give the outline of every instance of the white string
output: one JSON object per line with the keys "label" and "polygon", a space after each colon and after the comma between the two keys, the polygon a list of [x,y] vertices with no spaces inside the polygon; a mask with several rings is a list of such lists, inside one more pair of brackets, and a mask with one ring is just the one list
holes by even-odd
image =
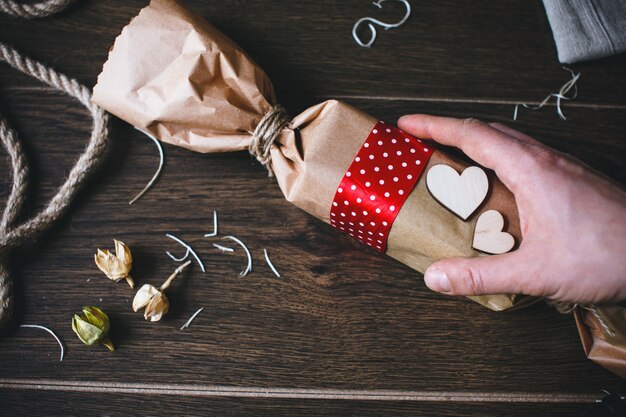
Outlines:
{"label": "white string", "polygon": [[241,272],[240,274],[241,276],[245,276],[250,272],[252,272],[252,257],[247,247],[242,241],[237,238],[233,236],[225,236],[224,239],[230,239],[234,241],[240,245],[244,250],[245,251],[248,258],[248,263],[246,269]]}
{"label": "white string", "polygon": [[155,182],[159,176],[162,170],[164,163],[164,154],[162,146],[158,140],[152,135],[142,129],[136,128],[138,130],[148,136],[155,144],[157,146],[160,158],[159,165],[156,172],[148,183],[128,204],[131,205],[143,196],[152,186]]}
{"label": "white string", "polygon": [[187,250],[184,256],[180,258],[176,258],[173,254],[168,251],[166,251],[166,253],[170,258],[176,262],[181,262],[185,261],[188,257],[190,253],[190,249],[188,247]]}
{"label": "white string", "polygon": [[61,341],[55,333],[47,327],[39,325],[23,324],[19,327],[26,328],[36,328],[41,329],[46,331],[54,337],[57,342],[59,346],[61,351],[60,356],[60,362],[63,360],[64,356],[64,346]]}
{"label": "white string", "polygon": [[191,323],[196,317],[198,315],[204,310],[204,307],[198,309],[190,318],[179,330],[184,330],[182,329],[188,328]]}
{"label": "white string", "polygon": [[[393,24],[385,23],[377,19],[370,17],[365,17],[358,20],[353,27],[352,31],[352,35],[357,44],[362,47],[370,48],[376,40],[377,34],[376,28],[372,24],[377,24],[387,30],[392,28],[396,28],[402,25],[407,21],[411,14],[411,4],[406,0],[395,0],[402,2],[406,8],[406,12],[403,18],[398,22]],[[368,22],[367,25],[370,30],[371,34],[370,40],[367,42],[363,42],[359,37],[357,33],[359,27],[363,22]],[[380,0],[372,3],[372,4],[382,10],[382,3],[388,0]]]}
{"label": "white string", "polygon": [[212,245],[223,252],[234,252],[234,249],[227,247],[215,243]]}
{"label": "white string", "polygon": [[[187,249],[196,260],[198,263],[203,273],[206,273],[205,267],[199,257],[190,245],[183,241],[179,238],[171,234],[165,234],[165,236],[175,241],[180,244]],[[169,253],[170,257],[172,257],[171,253],[170,255]]]}
{"label": "white string", "polygon": [[[561,67],[571,73],[572,78],[562,85],[558,93],[551,93],[545,97],[543,101],[537,105],[530,105],[526,103],[516,103],[513,114],[513,121],[517,120],[519,106],[532,110],[537,110],[547,105],[552,98],[556,98],[556,106],[559,117],[563,120],[567,120],[561,108],[561,100],[573,100],[577,98],[578,93],[577,82],[580,77],[581,73],[576,73],[568,67]],[[569,97],[565,95],[574,87],[574,94]]]}
{"label": "white string", "polygon": [[266,262],[275,275],[280,278],[281,277],[280,275],[269,258],[268,253],[266,249],[264,249],[264,254]]}
{"label": "white string", "polygon": [[213,223],[214,231],[210,233],[204,235],[204,237],[212,237],[217,236],[218,232],[218,226],[217,211],[214,210],[213,221]]}

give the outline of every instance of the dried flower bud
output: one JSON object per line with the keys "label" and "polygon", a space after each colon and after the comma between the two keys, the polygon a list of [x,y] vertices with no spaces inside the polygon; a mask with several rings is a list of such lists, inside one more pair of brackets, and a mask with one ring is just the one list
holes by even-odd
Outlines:
{"label": "dried flower bud", "polygon": [[72,328],[82,342],[87,345],[93,345],[97,343],[103,344],[111,351],[116,350],[109,337],[110,322],[108,317],[103,311],[96,307],[92,306],[87,306],[82,308],[83,316],[75,314],[72,319]]}
{"label": "dried flower bud", "polygon": [[149,284],[144,284],[137,292],[133,300],[132,307],[135,312],[145,307],[144,314],[145,319],[153,322],[158,321],[169,311],[169,301],[164,292],[169,286],[174,278],[184,270],[192,261],[187,261],[176,269],[159,289]]}
{"label": "dried flower bud", "polygon": [[133,301],[133,310],[137,311],[145,306],[144,315],[144,319],[151,321],[159,321],[169,310],[169,301],[164,292],[149,284],[144,284],[137,293]]}
{"label": "dried flower bud", "polygon": [[116,282],[125,279],[132,289],[134,286],[134,282],[132,278],[129,274],[132,267],[132,258],[130,250],[123,242],[114,239],[115,248],[116,254],[114,255],[106,249],[104,250],[98,249],[94,257],[96,264],[101,271],[105,273],[108,278]]}
{"label": "dried flower bud", "polygon": [[132,307],[135,312],[144,307],[145,307],[159,290],[152,285],[148,284],[144,284],[138,291],[135,296],[133,300]]}

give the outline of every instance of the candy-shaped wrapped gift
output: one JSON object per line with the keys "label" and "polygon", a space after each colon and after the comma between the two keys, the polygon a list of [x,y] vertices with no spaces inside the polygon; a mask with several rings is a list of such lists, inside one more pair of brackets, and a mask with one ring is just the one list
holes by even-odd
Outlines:
{"label": "candy-shaped wrapped gift", "polygon": [[[342,102],[331,100],[313,106],[290,120],[276,101],[272,84],[262,69],[232,41],[208,23],[173,0],[153,0],[123,30],[115,42],[94,89],[93,101],[125,121],[165,142],[200,152],[222,152],[248,150],[274,175],[287,200],[310,214],[359,240],[372,249],[388,255],[422,273],[432,263],[443,258],[480,256],[510,250],[514,243],[522,241],[515,198],[497,178],[478,167],[472,167],[397,129]],[[529,302],[531,298],[515,295],[491,295],[471,298],[493,310],[503,310]],[[509,236],[503,248],[493,248],[489,233]]]}

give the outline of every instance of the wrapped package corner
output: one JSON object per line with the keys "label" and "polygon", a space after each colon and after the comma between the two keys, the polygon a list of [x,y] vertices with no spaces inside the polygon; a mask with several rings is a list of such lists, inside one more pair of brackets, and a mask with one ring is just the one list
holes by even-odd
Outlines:
{"label": "wrapped package corner", "polygon": [[588,309],[579,307],[575,312],[576,323],[584,351],[588,358],[610,370],[621,377],[626,378],[626,306],[620,305],[607,305]]}
{"label": "wrapped package corner", "polygon": [[[153,0],[123,30],[116,40],[94,89],[93,101],[118,117],[168,143],[199,152],[222,152],[246,150],[250,143],[252,133],[263,116],[276,102],[271,81],[260,67],[232,41],[200,17],[190,12],[174,0]],[[287,200],[324,222],[329,223],[330,207],[341,179],[378,119],[364,113],[343,102],[330,100],[313,106],[295,117],[288,128],[283,130],[271,148],[272,167],[278,183]],[[423,180],[419,180],[399,212],[389,234],[386,254],[422,273],[432,263],[443,258],[480,256],[472,247],[476,214],[466,222],[459,219],[431,197]],[[519,242],[521,238],[517,208],[513,196],[494,175],[490,175],[490,191],[480,211],[495,209],[502,213],[507,222],[507,230]],[[496,311],[505,310],[532,302],[532,297],[501,294],[473,297],[476,301]],[[432,155],[425,169],[437,164],[447,164],[461,172],[467,165],[437,150]],[[342,140],[336,140],[339,131]]]}

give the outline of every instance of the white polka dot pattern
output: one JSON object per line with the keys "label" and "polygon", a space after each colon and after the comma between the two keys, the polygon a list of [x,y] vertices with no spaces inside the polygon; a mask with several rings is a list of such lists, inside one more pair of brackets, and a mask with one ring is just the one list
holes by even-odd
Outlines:
{"label": "white polka dot pattern", "polygon": [[380,121],[376,124],[350,166],[339,185],[330,209],[330,221],[332,226],[347,233],[354,238],[382,253],[386,252],[387,240],[392,225],[403,204],[419,179],[433,150],[428,146],[399,129]]}

